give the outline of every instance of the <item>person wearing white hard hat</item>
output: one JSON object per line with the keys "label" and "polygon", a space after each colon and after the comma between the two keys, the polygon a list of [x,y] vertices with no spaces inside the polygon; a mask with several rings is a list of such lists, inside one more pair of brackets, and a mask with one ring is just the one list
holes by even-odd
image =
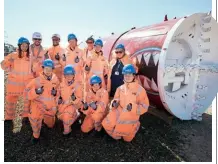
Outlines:
{"label": "person wearing white hard hat", "polygon": [[33,63],[32,71],[35,72],[35,77],[37,77],[38,76],[41,71],[42,73],[42,62],[46,59],[50,58],[49,54],[48,56],[48,51],[44,50],[44,49],[41,44],[42,40],[42,36],[41,33],[37,32],[34,32],[32,36],[33,45],[32,43],[30,47],[31,59]]}
{"label": "person wearing white hard hat", "polygon": [[60,45],[60,35],[58,34],[53,34],[52,37],[53,46],[48,49],[48,53],[51,58],[54,62],[55,68],[54,67],[54,72],[58,78],[61,83],[62,80],[63,72],[63,68],[61,64],[63,57],[64,52],[65,50]]}

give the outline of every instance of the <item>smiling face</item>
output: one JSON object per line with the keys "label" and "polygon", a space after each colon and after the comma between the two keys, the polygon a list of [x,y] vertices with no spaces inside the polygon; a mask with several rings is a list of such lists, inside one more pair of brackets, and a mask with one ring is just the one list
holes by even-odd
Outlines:
{"label": "smiling face", "polygon": [[89,40],[86,42],[89,50],[93,49],[94,47],[94,42],[91,40]]}
{"label": "smiling face", "polygon": [[56,37],[52,37],[53,46],[58,46],[60,42],[60,38]]}
{"label": "smiling face", "polygon": [[26,52],[28,49],[29,45],[26,43],[22,43],[20,47],[21,47],[21,51]]}
{"label": "smiling face", "polygon": [[44,67],[43,71],[46,76],[51,76],[53,71],[54,70],[50,67]]}
{"label": "smiling face", "polygon": [[70,46],[70,47],[75,48],[77,45],[77,40],[76,39],[72,39],[68,41],[68,42]]}
{"label": "smiling face", "polygon": [[76,75],[64,75],[65,78],[67,82],[73,81],[75,76]]}
{"label": "smiling face", "polygon": [[133,82],[135,76],[132,74],[125,74],[124,77],[124,81],[128,83],[129,83]]}
{"label": "smiling face", "polygon": [[99,45],[95,45],[97,46],[94,46],[96,52],[100,52],[102,49],[103,48]]}
{"label": "smiling face", "polygon": [[41,39],[33,38],[33,42],[35,46],[37,46],[41,45],[41,41],[43,41]]}
{"label": "smiling face", "polygon": [[116,56],[118,59],[119,59],[123,57],[125,52],[124,51],[123,49],[117,49],[115,50]]}
{"label": "smiling face", "polygon": [[92,90],[95,92],[97,92],[101,87],[101,85],[99,84],[95,84],[91,85]]}

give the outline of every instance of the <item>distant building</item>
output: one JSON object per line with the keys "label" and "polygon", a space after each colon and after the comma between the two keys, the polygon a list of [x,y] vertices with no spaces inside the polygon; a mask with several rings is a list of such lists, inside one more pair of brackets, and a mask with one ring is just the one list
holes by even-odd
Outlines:
{"label": "distant building", "polygon": [[13,45],[6,43],[4,43],[4,56],[6,56],[11,53],[15,51],[16,51],[16,49]]}

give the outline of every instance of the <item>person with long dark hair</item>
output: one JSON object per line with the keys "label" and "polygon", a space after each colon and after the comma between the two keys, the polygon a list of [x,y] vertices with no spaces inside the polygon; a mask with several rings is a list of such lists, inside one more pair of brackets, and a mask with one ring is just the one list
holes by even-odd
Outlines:
{"label": "person with long dark hair", "polygon": [[29,101],[25,99],[24,95],[24,91],[25,87],[27,84],[29,82],[34,78],[32,70],[32,63],[30,59],[29,44],[29,40],[23,37],[20,37],[18,41],[18,47],[17,51],[12,53],[5,57],[3,61],[1,63],[1,68],[8,73],[8,77],[6,87],[6,103],[5,116],[5,120],[11,120],[15,119],[16,108],[16,104],[20,96],[23,98],[24,102],[24,109],[22,115],[24,117],[28,117],[29,109]]}

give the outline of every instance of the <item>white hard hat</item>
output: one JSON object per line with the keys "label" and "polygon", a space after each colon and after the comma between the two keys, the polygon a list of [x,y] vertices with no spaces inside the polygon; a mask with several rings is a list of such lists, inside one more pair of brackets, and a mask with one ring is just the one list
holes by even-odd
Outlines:
{"label": "white hard hat", "polygon": [[42,39],[42,37],[41,33],[37,32],[34,32],[32,36],[33,39]]}
{"label": "white hard hat", "polygon": [[53,33],[52,38],[55,37],[59,38],[60,40],[60,35],[58,34],[54,34]]}

